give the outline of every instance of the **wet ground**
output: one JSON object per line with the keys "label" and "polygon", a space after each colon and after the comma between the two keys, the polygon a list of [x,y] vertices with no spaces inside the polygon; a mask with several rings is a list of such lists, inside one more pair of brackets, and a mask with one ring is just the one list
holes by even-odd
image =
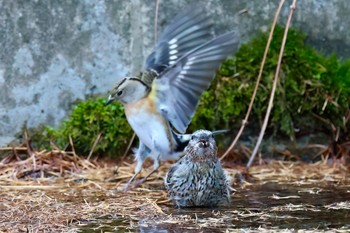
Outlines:
{"label": "wet ground", "polygon": [[[247,180],[232,184],[236,191],[232,197],[232,201],[230,205],[214,209],[199,208],[195,209],[177,209],[168,199],[166,191],[162,189],[164,183],[163,179],[172,163],[166,163],[140,187],[123,193],[124,184],[133,174],[133,164],[123,163],[118,169],[110,165],[95,165],[88,161],[67,155],[68,160],[55,155],[51,165],[43,162],[48,160],[47,156],[56,154],[43,154],[34,163],[32,157],[0,166],[0,232],[142,232],[308,232],[350,232],[350,164],[320,162],[312,163],[272,161],[268,163],[251,167]],[[234,167],[226,166],[225,169],[233,181],[243,173],[244,167]],[[39,164],[50,177],[41,172],[39,176],[22,176]],[[141,175],[148,174],[146,168]]]}
{"label": "wet ground", "polygon": [[269,181],[265,181],[237,187],[230,206],[213,209],[205,209],[201,208],[191,209],[176,209],[171,203],[159,204],[160,211],[169,217],[155,216],[143,216],[137,221],[119,217],[114,219],[110,216],[105,216],[88,223],[79,226],[79,232],[192,232],[230,232],[234,231],[243,232],[294,232],[298,230],[310,232],[350,232],[350,184],[339,183],[335,182],[323,182],[319,184],[298,181],[279,183]]}

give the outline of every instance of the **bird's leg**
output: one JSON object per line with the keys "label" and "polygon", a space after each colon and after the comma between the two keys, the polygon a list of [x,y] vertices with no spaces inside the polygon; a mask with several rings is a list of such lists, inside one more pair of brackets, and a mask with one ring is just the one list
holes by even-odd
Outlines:
{"label": "bird's leg", "polygon": [[[135,167],[135,172],[134,174],[125,185],[124,189],[123,190],[123,191],[127,191],[129,190],[129,186],[131,182],[135,179],[140,172],[141,170],[141,168],[137,171]],[[138,166],[139,165],[135,166],[138,167]]]}
{"label": "bird's leg", "polygon": [[123,191],[125,191],[129,190],[129,186],[131,182],[133,182],[142,169],[142,166],[144,161],[151,151],[151,150],[140,141],[140,143],[139,147],[136,152],[135,157],[135,159],[137,162],[136,166],[134,170],[134,174],[125,185]]}
{"label": "bird's leg", "polygon": [[149,173],[145,176],[145,177],[140,180],[134,183],[136,184],[133,185],[133,189],[134,188],[140,185],[145,182],[148,178],[149,177],[158,170],[159,166],[160,166],[159,155],[158,156],[154,161],[153,168],[153,170]]}

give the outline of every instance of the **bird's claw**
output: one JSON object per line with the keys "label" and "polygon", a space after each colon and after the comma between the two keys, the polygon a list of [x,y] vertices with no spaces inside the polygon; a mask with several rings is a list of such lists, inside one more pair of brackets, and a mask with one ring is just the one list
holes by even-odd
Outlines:
{"label": "bird's claw", "polygon": [[143,178],[137,181],[135,181],[133,186],[131,187],[134,188],[135,188],[139,186],[147,180],[146,176],[145,178]]}

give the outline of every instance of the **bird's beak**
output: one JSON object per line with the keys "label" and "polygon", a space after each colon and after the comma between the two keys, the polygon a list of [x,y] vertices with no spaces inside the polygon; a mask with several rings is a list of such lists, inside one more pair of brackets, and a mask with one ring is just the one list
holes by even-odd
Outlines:
{"label": "bird's beak", "polygon": [[105,104],[105,105],[109,105],[110,103],[114,101],[114,97],[111,96],[113,95],[109,95],[109,96]]}
{"label": "bird's beak", "polygon": [[199,146],[202,147],[208,147],[209,145],[209,144],[208,140],[204,139],[200,139],[199,142],[200,143]]}

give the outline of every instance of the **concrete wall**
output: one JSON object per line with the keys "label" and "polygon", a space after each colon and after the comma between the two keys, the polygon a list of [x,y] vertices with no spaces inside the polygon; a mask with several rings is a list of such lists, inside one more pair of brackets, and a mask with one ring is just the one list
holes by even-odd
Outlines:
{"label": "concrete wall", "polygon": [[[142,65],[143,61],[154,45],[154,19],[156,0],[105,0],[68,0],[64,1],[16,0],[0,0],[0,146],[6,145],[14,139],[15,133],[19,132],[25,123],[28,127],[35,127],[41,124],[56,126],[65,118],[76,101],[92,94],[106,94],[116,80],[130,72],[137,72]],[[308,36],[308,41],[315,47],[327,53],[335,52],[344,57],[350,57],[350,32],[348,28],[350,24],[350,4],[348,0],[308,0],[300,1],[293,22],[293,26],[302,29]],[[279,0],[211,0],[204,3],[216,22],[216,35],[235,27],[239,29],[242,35],[242,41],[246,41],[261,31],[266,31],[271,23]],[[158,24],[160,31],[180,9],[194,1],[160,0],[160,7]],[[288,0],[284,9],[282,18],[286,18],[291,1]]]}

